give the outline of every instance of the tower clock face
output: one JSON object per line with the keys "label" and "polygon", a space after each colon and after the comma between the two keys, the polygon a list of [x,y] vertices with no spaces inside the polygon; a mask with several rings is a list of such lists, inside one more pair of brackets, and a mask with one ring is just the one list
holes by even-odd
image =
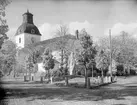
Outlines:
{"label": "tower clock face", "polygon": [[36,42],[35,41],[34,37],[32,37],[31,40],[32,43]]}
{"label": "tower clock face", "polygon": [[31,33],[34,34],[35,32],[34,28],[33,30],[32,28]]}

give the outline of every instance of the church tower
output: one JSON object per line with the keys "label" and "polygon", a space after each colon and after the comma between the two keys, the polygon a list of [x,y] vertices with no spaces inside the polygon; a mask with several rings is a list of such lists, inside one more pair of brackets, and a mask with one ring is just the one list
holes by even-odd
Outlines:
{"label": "church tower", "polygon": [[41,37],[41,35],[37,27],[34,25],[33,20],[33,14],[31,14],[27,9],[27,12],[23,14],[23,21],[22,23],[17,30],[16,34],[15,35],[15,41],[17,45],[18,48],[23,48],[28,45],[31,44],[35,43],[40,41]]}

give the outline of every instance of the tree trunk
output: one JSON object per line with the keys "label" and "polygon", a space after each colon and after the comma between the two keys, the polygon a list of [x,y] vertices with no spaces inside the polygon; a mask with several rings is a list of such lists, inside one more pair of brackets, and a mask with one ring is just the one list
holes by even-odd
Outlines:
{"label": "tree trunk", "polygon": [[26,75],[24,75],[24,82],[26,82]]}
{"label": "tree trunk", "polygon": [[68,71],[67,73],[68,70],[66,66],[65,73],[65,85],[68,86]]}
{"label": "tree trunk", "polygon": [[14,79],[16,77],[15,70],[15,66],[13,66],[14,72]]}
{"label": "tree trunk", "polygon": [[87,69],[85,65],[85,86],[87,89],[87,78],[88,80],[87,73]]}
{"label": "tree trunk", "polygon": [[93,77],[93,64],[92,66],[92,79]]}
{"label": "tree trunk", "polygon": [[29,81],[31,81],[31,69],[29,67]]}
{"label": "tree trunk", "polygon": [[124,75],[126,75],[125,68],[125,63],[123,66]]}
{"label": "tree trunk", "polygon": [[33,82],[34,80],[34,74],[32,74],[31,79]]}
{"label": "tree trunk", "polygon": [[90,86],[90,79],[91,78],[87,77],[87,84],[86,88],[88,88],[89,90]]}
{"label": "tree trunk", "polygon": [[50,81],[50,74],[48,69],[48,81]]}
{"label": "tree trunk", "polygon": [[101,69],[102,77],[103,78],[104,77],[103,74],[103,69]]}
{"label": "tree trunk", "polygon": [[128,65],[128,75],[130,75],[130,69]]}
{"label": "tree trunk", "polygon": [[29,81],[31,81],[31,72],[29,75]]}
{"label": "tree trunk", "polygon": [[43,82],[43,77],[42,75],[40,79],[42,80],[40,80],[42,84]]}
{"label": "tree trunk", "polygon": [[61,49],[61,68],[63,68],[63,57],[64,59],[63,53],[63,49]]}
{"label": "tree trunk", "polygon": [[103,74],[103,69],[101,69],[101,75],[102,73],[101,81],[103,84],[104,80],[103,82],[104,75]]}
{"label": "tree trunk", "polygon": [[34,81],[34,76],[32,76],[32,81]]}
{"label": "tree trunk", "polygon": [[68,86],[68,76],[65,76],[65,86]]}

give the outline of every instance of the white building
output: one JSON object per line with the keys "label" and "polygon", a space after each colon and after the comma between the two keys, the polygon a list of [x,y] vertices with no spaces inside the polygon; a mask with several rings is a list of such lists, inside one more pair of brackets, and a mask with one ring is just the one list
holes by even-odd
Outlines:
{"label": "white building", "polygon": [[28,45],[34,43],[39,42],[41,38],[41,35],[37,27],[34,25],[33,20],[33,14],[31,14],[28,10],[27,12],[23,14],[23,21],[22,23],[17,30],[15,36],[15,41],[18,48],[23,48]]}
{"label": "white building", "polygon": [[[33,20],[33,14],[31,14],[28,10],[27,12],[23,14],[23,21],[22,23],[17,30],[16,34],[15,35],[15,41],[18,49],[22,50],[22,51],[17,54],[21,63],[19,64],[23,64],[24,63],[26,58],[25,57],[30,53],[31,49],[35,49],[36,47],[41,46],[41,49],[46,49],[44,48],[50,47],[51,50],[52,48],[54,58],[59,62],[60,60],[60,52],[57,50],[59,50],[56,45],[57,45],[56,42],[58,42],[60,40],[59,37],[47,40],[41,41],[41,35],[37,27],[37,26],[34,25]],[[64,39],[67,43],[68,44],[67,47],[71,50],[75,49],[74,48],[74,44],[78,45],[77,41],[79,40],[77,40],[78,34],[77,36],[71,35],[66,35],[63,37],[65,37]],[[70,73],[72,76],[73,69],[75,64],[74,61],[73,57],[73,53],[72,52],[69,58],[70,62],[69,60],[69,67]],[[42,61],[36,64],[38,64],[38,72],[44,73],[45,72],[43,67],[42,65]],[[21,49],[25,48],[24,49],[29,45],[35,45],[35,48],[34,46],[29,49],[27,50],[29,51],[24,50],[24,51]],[[43,50],[40,52],[43,53]],[[57,64],[58,66],[58,63]]]}

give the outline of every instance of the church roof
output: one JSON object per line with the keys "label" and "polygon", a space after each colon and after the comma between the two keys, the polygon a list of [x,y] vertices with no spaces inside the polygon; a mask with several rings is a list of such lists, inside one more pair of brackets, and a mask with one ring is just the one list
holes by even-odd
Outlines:
{"label": "church roof", "polygon": [[[25,33],[33,34],[41,36],[41,35],[38,29],[34,24],[26,23],[22,23],[22,25],[20,25],[16,32],[15,36],[19,35],[20,34]],[[33,33],[32,32],[32,30],[34,30]]]}
{"label": "church roof", "polygon": [[[21,53],[22,56],[27,56],[26,55],[31,53],[36,50],[40,51],[41,54],[44,52],[45,48],[50,48],[50,50],[55,51],[59,50],[59,46],[58,43],[61,38],[62,37],[57,37],[50,39],[46,40],[36,43],[30,45],[21,49],[19,52],[19,57]],[[64,38],[65,44],[64,44],[67,49],[72,50],[73,50],[74,45],[73,47],[75,40],[76,42],[76,37],[72,35],[67,35],[63,36]],[[24,59],[25,57],[22,58]]]}
{"label": "church roof", "polygon": [[41,41],[37,43],[32,44],[35,46],[42,45],[56,44],[53,42],[57,42],[63,39],[62,38],[64,39],[62,40],[68,42],[69,39],[76,40],[76,37],[73,35],[68,34],[68,35],[61,36],[52,38],[53,39],[49,39],[42,41]]}
{"label": "church roof", "polygon": [[27,12],[23,14],[23,22],[19,27],[16,32],[15,36],[20,35],[18,34],[26,33],[36,35],[41,36],[41,35],[37,27],[34,25],[33,20],[33,14],[31,14],[27,9]]}
{"label": "church roof", "polygon": [[[57,51],[60,50],[60,40],[62,40],[62,37],[56,37],[54,38],[38,42],[27,46],[23,48],[22,47],[22,51],[24,51],[24,49],[28,49],[33,51],[38,50],[40,50],[41,53],[43,53],[46,47],[47,48],[48,48],[53,51]],[[76,36],[68,34],[68,35],[63,36],[63,38],[65,49],[66,47],[69,51],[73,51],[77,48],[81,48],[80,43],[80,41],[76,39]],[[27,52],[23,52],[26,53],[27,55]]]}

